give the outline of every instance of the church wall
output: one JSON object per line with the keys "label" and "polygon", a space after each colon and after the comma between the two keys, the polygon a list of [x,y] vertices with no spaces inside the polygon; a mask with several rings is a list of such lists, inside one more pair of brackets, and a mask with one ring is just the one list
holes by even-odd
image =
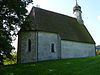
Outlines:
{"label": "church wall", "polygon": [[[17,60],[18,58],[18,63],[34,62],[39,61],[45,60],[56,59],[60,59],[73,58],[82,57],[95,56],[95,44],[84,43],[76,42],[61,40],[60,36],[59,35],[54,33],[40,32],[34,32],[31,31],[27,32],[20,32],[18,38],[18,55]],[[29,40],[31,41],[30,48],[29,47]]]}
{"label": "church wall", "polygon": [[[36,52],[36,41],[35,41],[36,40],[36,33],[35,32],[32,32],[30,31],[30,32],[20,32],[18,37],[18,63],[25,63],[25,62],[34,62],[34,61],[37,61],[37,55],[36,55],[38,53]],[[30,46],[29,46],[29,40],[30,40]],[[29,49],[31,49],[29,50]],[[30,48],[29,48],[30,47]]]}
{"label": "church wall", "polygon": [[38,61],[44,60],[57,59],[61,56],[59,56],[60,54],[59,55],[60,48],[59,44],[60,46],[59,41],[59,36],[57,34],[53,33],[39,32],[38,33]]}
{"label": "church wall", "polygon": [[62,40],[61,43],[61,51],[62,49],[61,54],[61,58],[73,58],[82,57],[95,56],[95,45],[94,44],[82,43],[76,42],[66,41]]}

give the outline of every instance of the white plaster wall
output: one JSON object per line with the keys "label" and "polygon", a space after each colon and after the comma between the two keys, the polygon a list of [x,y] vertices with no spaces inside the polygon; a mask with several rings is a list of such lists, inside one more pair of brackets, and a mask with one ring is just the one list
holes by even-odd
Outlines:
{"label": "white plaster wall", "polygon": [[[38,61],[47,60],[54,59],[58,59],[63,58],[61,59],[70,58],[85,57],[91,56],[95,56],[95,46],[94,44],[84,43],[75,42],[62,40],[61,39],[59,35],[54,33],[40,32],[33,32],[29,31],[31,32],[22,32],[19,34],[18,45],[18,59],[19,63],[33,62]],[[28,52],[28,39],[32,40],[31,41],[31,52]],[[55,51],[53,54],[51,51],[51,43],[54,43],[55,45]]]}
{"label": "white plaster wall", "polygon": [[[39,32],[38,33],[38,59],[39,61],[44,60],[57,59],[58,59],[58,56],[59,52],[58,54],[59,46],[59,42],[58,35],[53,33]],[[51,51],[51,43],[54,43],[55,48],[54,46],[55,52],[54,53],[52,52]]]}
{"label": "white plaster wall", "polygon": [[82,57],[95,56],[95,45],[94,44],[84,43],[74,42],[62,40],[61,43],[61,58],[71,58]]}
{"label": "white plaster wall", "polygon": [[[18,39],[19,37],[18,42],[18,63],[24,63],[29,62],[33,62],[37,60],[37,56],[36,47],[36,34],[37,33],[33,32],[29,31],[31,32],[22,32],[20,33]],[[28,42],[29,38],[31,41],[31,50],[29,53],[28,48]]]}

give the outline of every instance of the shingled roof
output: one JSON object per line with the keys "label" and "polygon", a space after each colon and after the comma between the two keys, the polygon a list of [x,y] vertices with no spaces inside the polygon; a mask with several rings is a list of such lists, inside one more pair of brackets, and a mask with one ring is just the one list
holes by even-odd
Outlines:
{"label": "shingled roof", "polygon": [[23,26],[22,31],[39,31],[48,32],[55,33],[59,34],[62,40],[74,41],[79,42],[90,43],[94,44],[95,43],[93,39],[84,25],[79,24],[75,18],[69,17],[69,16],[57,13],[42,9],[41,8],[33,7],[29,15],[28,19],[30,22],[30,24],[28,25]]}

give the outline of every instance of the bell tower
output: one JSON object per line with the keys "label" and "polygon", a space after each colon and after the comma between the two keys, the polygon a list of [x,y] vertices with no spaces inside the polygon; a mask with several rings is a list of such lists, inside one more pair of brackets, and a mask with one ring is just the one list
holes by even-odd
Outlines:
{"label": "bell tower", "polygon": [[76,0],[76,4],[74,8],[73,9],[73,13],[75,16],[79,24],[84,24],[83,20],[82,19],[82,14],[81,7],[78,5],[77,0]]}

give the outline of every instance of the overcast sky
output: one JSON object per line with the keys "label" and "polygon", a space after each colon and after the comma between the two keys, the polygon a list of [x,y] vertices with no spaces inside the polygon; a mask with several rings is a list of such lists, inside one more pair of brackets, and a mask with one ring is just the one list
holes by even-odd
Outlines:
{"label": "overcast sky", "polygon": [[[82,17],[84,21],[84,23],[86,27],[92,36],[96,43],[96,45],[100,45],[100,0],[78,0],[78,4],[81,6],[82,10]],[[36,6],[37,5],[41,8],[55,12],[63,14],[70,16],[74,17],[73,16],[73,7],[74,7],[76,2],[74,1],[76,0],[33,0],[33,2],[34,4],[32,5]],[[28,10],[31,10],[32,6],[31,4],[28,8]],[[12,44],[15,46],[17,43]]]}

